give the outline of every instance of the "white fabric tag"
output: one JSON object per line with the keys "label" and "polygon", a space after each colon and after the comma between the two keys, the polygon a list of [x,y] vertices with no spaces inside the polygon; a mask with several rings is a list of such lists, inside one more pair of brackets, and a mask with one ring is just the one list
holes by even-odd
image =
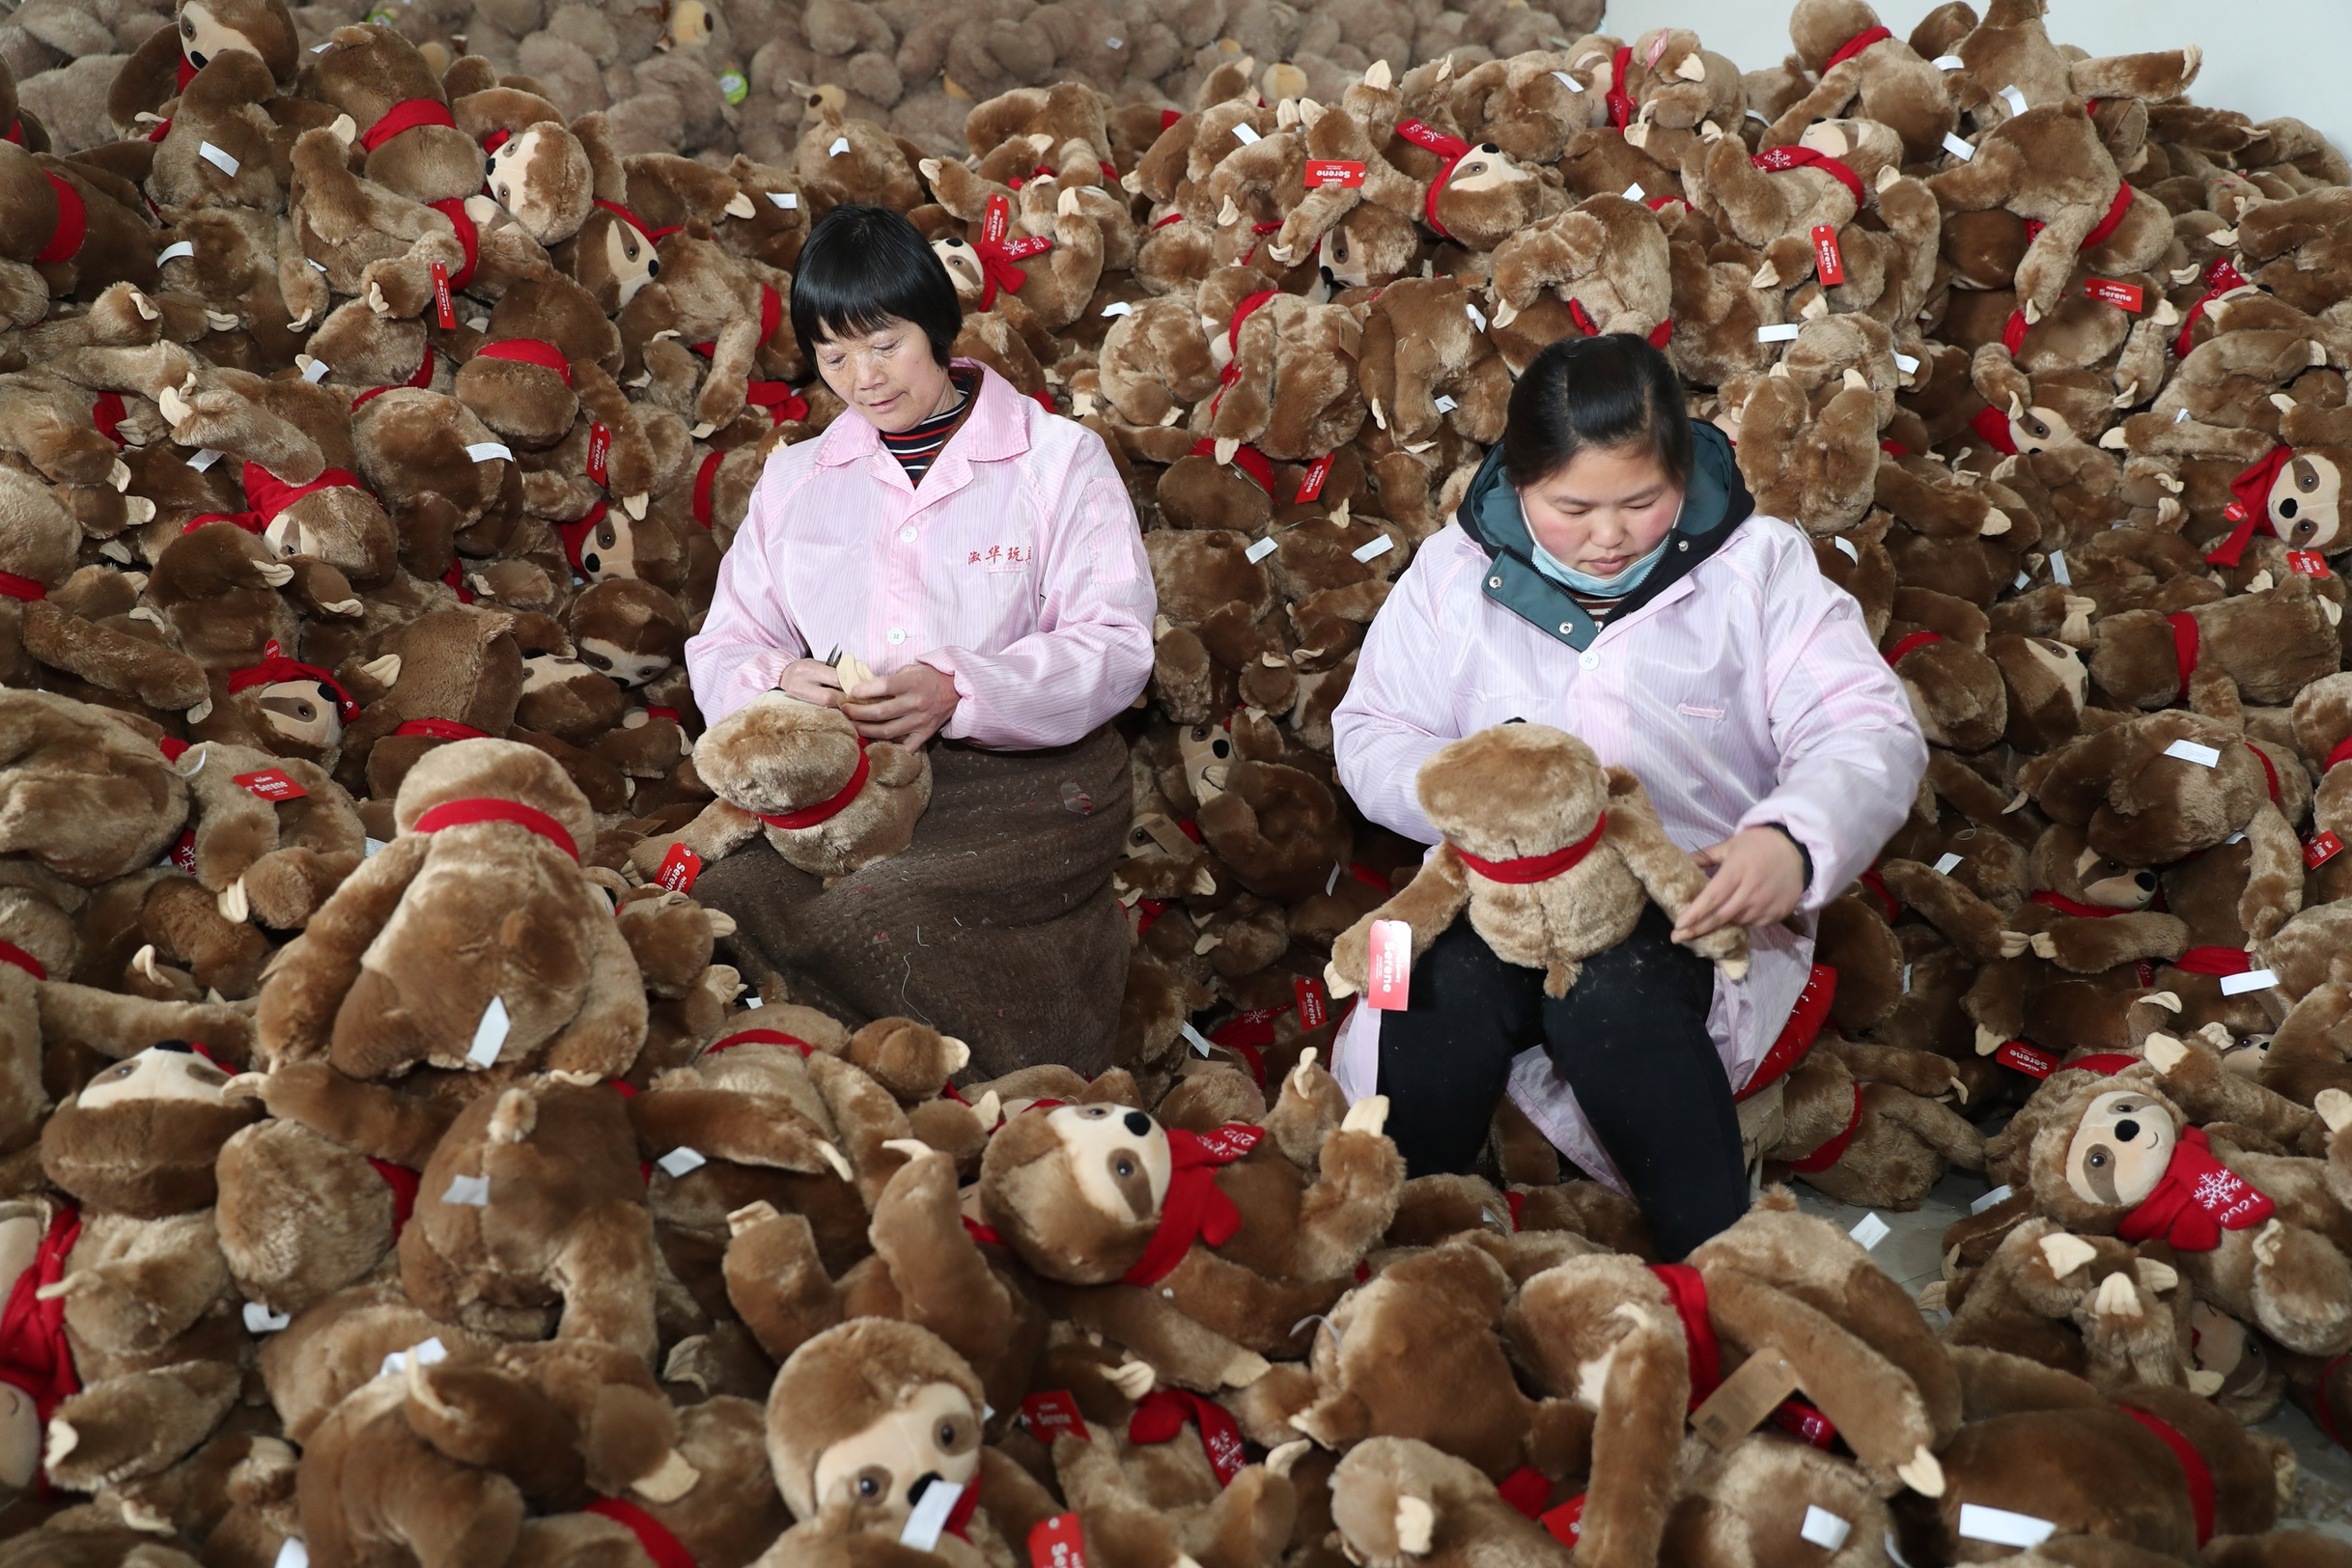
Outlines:
{"label": "white fabric tag", "polygon": [[322,360],[312,357],[303,370],[303,380],[314,383],[323,382],[331,368]]}
{"label": "white fabric tag", "polygon": [[1906,375],[1916,374],[1921,362],[1917,358],[1901,352],[1897,352],[1892,355],[1900,371]]}
{"label": "white fabric tag", "polygon": [[1335,862],[1327,880],[1324,892],[1327,897],[1331,894],[1342,872],[1342,866]]}
{"label": "white fabric tag", "polygon": [[370,837],[365,839],[363,845],[363,859],[372,856],[387,847],[386,842]]}
{"label": "white fabric tag", "polygon": [[191,241],[180,240],[166,247],[157,254],[156,261],[158,265],[179,258],[192,258],[196,252]]}
{"label": "white fabric tag", "polygon": [[1841,536],[1833,539],[1832,544],[1851,561],[1859,565],[1859,549],[1852,541]]}
{"label": "white fabric tag", "polygon": [[707,1163],[706,1158],[690,1147],[682,1146],[659,1158],[656,1162],[659,1167],[674,1178],[681,1177]]}
{"label": "white fabric tag", "polygon": [[2165,750],[2164,755],[2193,762],[2208,768],[2218,768],[2221,758],[2221,752],[2216,748],[2185,740],[2178,740],[2170,744]]}
{"label": "white fabric tag", "polygon": [[2055,1532],[2056,1526],[2052,1522],[2031,1516],[1972,1503],[1963,1503],[1958,1532],[1964,1538],[2025,1549],[2037,1546]]}
{"label": "white fabric tag", "polygon": [[2060,585],[2071,586],[2071,575],[2062,550],[2052,552],[2048,559],[2054,580]]}
{"label": "white fabric tag", "polygon": [[437,1335],[417,1343],[406,1351],[389,1353],[379,1364],[378,1376],[404,1372],[412,1360],[419,1366],[435,1364],[447,1358],[447,1349]]}
{"label": "white fabric tag", "polygon": [[1437,412],[1441,414],[1450,413],[1460,406],[1451,396],[1440,394],[1434,401],[1434,406]]}
{"label": "white fabric tag", "polygon": [[323,275],[327,269],[324,265],[315,260],[306,258],[307,264],[315,270]]}
{"label": "white fabric tag", "polygon": [[2232,996],[2253,991],[2275,988],[2279,981],[2273,969],[2261,968],[2235,975],[2220,976],[2220,988],[2224,996]]}
{"label": "white fabric tag", "polygon": [[748,1009],[755,1009],[764,1005],[764,997],[754,994],[742,997],[741,1005]]}
{"label": "white fabric tag", "polygon": [[[310,1560],[305,1544],[298,1539],[289,1537],[283,1542],[273,1563],[273,1568],[309,1568]],[[315,45],[313,52],[326,48],[327,44]]]}
{"label": "white fabric tag", "polygon": [[1782,323],[1761,326],[1756,330],[1756,342],[1765,343],[1795,341],[1801,334],[1802,323]]}
{"label": "white fabric tag", "polygon": [[449,1188],[442,1197],[445,1203],[461,1206],[487,1207],[489,1196],[489,1185],[487,1177],[457,1175],[452,1177]]}
{"label": "white fabric tag", "polygon": [[1943,137],[1942,146],[1946,153],[1965,161],[1973,160],[1974,150],[1973,146],[1950,132],[1946,132]]}
{"label": "white fabric tag", "polygon": [[1852,1238],[1866,1250],[1872,1248],[1890,1233],[1891,1227],[1874,1212],[1866,1214],[1850,1231]]}
{"label": "white fabric tag", "polygon": [[837,156],[850,151],[851,145],[848,137],[838,137],[833,141],[828,149],[828,156]]}
{"label": "white fabric tag", "polygon": [[1466,301],[1465,308],[1467,315],[1477,330],[1484,331],[1488,326],[1488,319],[1473,303]]}
{"label": "white fabric tag", "polygon": [[1360,562],[1368,562],[1386,553],[1393,547],[1393,539],[1385,533],[1351,552],[1352,556]]}
{"label": "white fabric tag", "polygon": [[469,443],[464,450],[468,458],[477,462],[499,459],[512,460],[513,453],[505,444],[497,442]]}
{"label": "white fabric tag", "polygon": [[479,1066],[488,1067],[496,1060],[510,1028],[509,1012],[501,997],[493,995],[479,1022],[467,1052],[467,1060]]}
{"label": "white fabric tag", "polygon": [[793,192],[771,192],[767,193],[773,206],[785,210],[794,210],[798,208],[798,194]]}
{"label": "white fabric tag", "polygon": [[911,1510],[899,1537],[900,1544],[924,1553],[934,1549],[964,1490],[963,1485],[935,1479],[926,1489]]}
{"label": "white fabric tag", "polygon": [[1931,63],[1937,69],[1946,70],[1962,69],[1965,63],[1960,56],[1948,54],[1935,58]]}
{"label": "white fabric tag", "polygon": [[2002,90],[1998,96],[2004,99],[2009,105],[2012,116],[2021,115],[2026,112],[2028,105],[2024,94],[2013,85]]}
{"label": "white fabric tag", "polygon": [[242,1318],[248,1332],[259,1334],[281,1330],[291,1324],[291,1315],[273,1312],[261,1303],[248,1301],[242,1304]]}
{"label": "white fabric tag", "polygon": [[1933,868],[1939,874],[1947,876],[1962,863],[1962,856],[1956,854],[1946,853],[1934,863]]}
{"label": "white fabric tag", "polygon": [[1124,317],[1134,314],[1134,307],[1131,303],[1123,301],[1115,301],[1104,307],[1100,315],[1105,318]]}
{"label": "white fabric tag", "polygon": [[1105,39],[1106,46],[1112,49],[1123,49],[1123,39],[1114,37]]}
{"label": "white fabric tag", "polygon": [[1903,966],[1901,984],[1903,993],[1907,994],[1910,993],[1913,965],[1906,963]]}
{"label": "white fabric tag", "polygon": [[1582,86],[1565,70],[1556,70],[1551,73],[1572,92],[1582,94],[1584,90]]}
{"label": "white fabric tag", "polygon": [[1211,1053],[1211,1043],[1188,1021],[1181,1025],[1181,1035],[1194,1049],[1197,1053],[1205,1057]]}
{"label": "white fabric tag", "polygon": [[237,177],[241,167],[240,161],[234,155],[207,141],[200,144],[199,155],[218,168],[231,179]]}
{"label": "white fabric tag", "polygon": [[1261,139],[1260,135],[1247,122],[1238,122],[1233,127],[1233,135],[1245,145],[1253,145]]}
{"label": "white fabric tag", "polygon": [[1277,543],[1272,536],[1254,541],[1245,551],[1246,561],[1255,564],[1274,552],[1277,547]]}
{"label": "white fabric tag", "polygon": [[203,472],[219,461],[223,454],[218,449],[201,448],[189,455],[185,464],[197,472]]}
{"label": "white fabric tag", "polygon": [[2006,1184],[1990,1190],[1972,1204],[1970,1212],[1973,1216],[1981,1214],[2004,1201],[2012,1195],[2012,1188]]}
{"label": "white fabric tag", "polygon": [[1637,182],[1629,186],[1623,194],[1623,198],[1630,201],[1643,201],[1646,195],[1645,188]]}
{"label": "white fabric tag", "polygon": [[1816,1505],[1808,1505],[1800,1532],[1803,1539],[1833,1553],[1841,1548],[1852,1529],[1848,1521]]}

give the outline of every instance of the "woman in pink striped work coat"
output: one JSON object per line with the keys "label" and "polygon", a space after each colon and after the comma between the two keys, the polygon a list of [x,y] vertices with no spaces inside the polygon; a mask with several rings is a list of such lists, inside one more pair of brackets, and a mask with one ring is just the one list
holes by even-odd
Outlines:
{"label": "woman in pink striped work coat", "polygon": [[[1669,835],[1712,870],[1710,885],[1675,925],[1652,906],[1626,943],[1588,961],[1567,998],[1543,997],[1540,972],[1499,961],[1466,920],[1456,921],[1412,969],[1408,1009],[1354,1012],[1335,1052],[1344,1087],[1390,1096],[1388,1127],[1414,1174],[1470,1168],[1505,1091],[1576,1163],[1640,1201],[1662,1257],[1677,1258],[1745,1211],[1747,1187],[1733,1098],[1782,1026],[1809,972],[1811,915],[1868,865],[1913,800],[1927,754],[1904,691],[1866,633],[1858,603],[1820,575],[1805,535],[1785,521],[1754,515],[1726,440],[1713,426],[1686,419],[1679,386],[1666,357],[1638,339],[1620,335],[1555,343],[1536,357],[1514,389],[1505,439],[1488,458],[1451,524],[1425,543],[1373,624],[1333,727],[1339,778],[1366,817],[1424,844],[1438,839],[1414,794],[1416,769],[1445,742],[1518,719],[1565,729],[1641,779]],[[1713,966],[1676,943],[1732,920],[1751,927],[1753,965],[1743,982],[1719,982]]]}

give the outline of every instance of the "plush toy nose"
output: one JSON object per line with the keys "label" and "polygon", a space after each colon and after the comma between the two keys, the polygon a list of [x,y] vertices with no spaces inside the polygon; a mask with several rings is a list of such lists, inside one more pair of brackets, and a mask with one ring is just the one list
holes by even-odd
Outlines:
{"label": "plush toy nose", "polygon": [[2290,519],[2296,517],[2298,512],[2298,504],[2293,497],[2283,497],[2278,504],[2278,509],[2282,517]]}
{"label": "plush toy nose", "polygon": [[925,1473],[917,1477],[910,1485],[909,1491],[909,1502],[910,1506],[917,1503],[931,1485],[943,1479],[937,1471]]}
{"label": "plush toy nose", "polygon": [[188,63],[198,70],[202,70],[208,62],[208,56],[199,51],[190,51],[187,55]]}
{"label": "plush toy nose", "polygon": [[648,277],[658,276],[660,270],[660,264],[658,259],[649,259],[647,266],[647,273]]}
{"label": "plush toy nose", "polygon": [[1499,154],[1501,150],[1498,144],[1490,143],[1482,144],[1479,151],[1492,154]]}
{"label": "plush toy nose", "polygon": [[2115,1124],[2114,1133],[2118,1139],[2127,1143],[2136,1141],[2141,1130],[2139,1124],[2135,1121],[2127,1119]]}
{"label": "plush toy nose", "polygon": [[486,176],[494,175],[496,166],[494,157],[486,157],[485,164],[485,170]]}
{"label": "plush toy nose", "polygon": [[2156,886],[2156,880],[2152,873],[2144,871],[2136,874],[2134,880],[2136,884],[2142,891],[2152,892]]}
{"label": "plush toy nose", "polygon": [[1130,1111],[1124,1116],[1123,1121],[1126,1128],[1133,1135],[1139,1137],[1146,1135],[1151,1131],[1152,1123],[1147,1115],[1139,1111]]}

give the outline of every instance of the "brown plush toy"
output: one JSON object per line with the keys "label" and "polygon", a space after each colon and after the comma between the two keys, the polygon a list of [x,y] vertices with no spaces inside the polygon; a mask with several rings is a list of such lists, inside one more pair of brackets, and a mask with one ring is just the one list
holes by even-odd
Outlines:
{"label": "brown plush toy", "polygon": [[1577,1560],[1569,1547],[1503,1498],[1478,1469],[1415,1439],[1381,1436],[1355,1446],[1331,1473],[1330,1514],[1350,1561],[1376,1568],[1563,1568]]}
{"label": "brown plush toy", "polygon": [[2098,620],[2088,671],[2101,689],[2119,702],[2140,709],[2164,708],[2183,700],[2204,680],[2226,675],[2244,702],[2269,706],[2289,703],[2309,683],[2336,673],[2342,663],[2341,605],[2316,592],[2311,578],[2296,574],[2266,591],[2240,594],[2168,615],[2154,610],[2135,610]]}
{"label": "brown plush toy", "polygon": [[1201,1390],[1250,1384],[1268,1369],[1261,1354],[1295,1345],[1303,1315],[1327,1310],[1351,1281],[1352,1270],[1390,1224],[1403,1182],[1402,1159],[1380,1132],[1387,1103],[1372,1096],[1344,1111],[1336,1083],[1308,1058],[1288,1077],[1265,1128],[1225,1126],[1204,1136],[1165,1128],[1148,1114],[1110,1103],[1024,1110],[994,1134],[983,1161],[979,1198],[988,1221],[1049,1285],[1048,1305],[1126,1344],[1168,1382]]}
{"label": "brown plush toy", "polygon": [[676,836],[645,841],[632,852],[632,865],[651,877],[676,843],[707,862],[719,858],[762,830],[780,856],[813,875],[838,879],[907,846],[931,794],[929,756],[888,742],[865,743],[841,713],[770,691],[707,729],[693,751],[696,770],[718,798]]}
{"label": "brown plush toy", "polygon": [[363,859],[366,836],[350,796],[317,765],[214,741],[190,749],[182,760],[196,818],[190,852],[195,879],[217,897],[224,917],[240,922],[250,917],[277,931],[296,931]]}
{"label": "brown plush toy", "polygon": [[580,847],[595,842],[588,804],[546,755],[516,742],[477,739],[440,746],[410,769],[395,802],[396,839],[353,873],[273,965],[259,1017],[265,1052],[274,1061],[326,1059],[354,1078],[393,1078],[420,1066],[479,1070],[496,1064],[611,1077],[627,1070],[644,1038],[647,1000],[635,966],[604,897],[579,871]]}
{"label": "brown plush toy", "polygon": [[1761,137],[1765,149],[1794,143],[1815,120],[1852,115],[1889,125],[1903,140],[1906,163],[1933,156],[1957,125],[1957,112],[1945,86],[1943,72],[1887,28],[1865,0],[1798,0],[1790,14],[1789,30],[1797,58],[1817,76],[1817,86],[1781,111]]}
{"label": "brown plush toy", "polygon": [[188,813],[187,787],[158,749],[151,732],[110,711],[41,691],[0,690],[0,854],[24,857],[68,882],[91,887],[153,865],[175,841]]}
{"label": "brown plush toy", "polygon": [[[1549,726],[1514,723],[1447,743],[1421,766],[1415,791],[1445,840],[1405,889],[1339,938],[1325,976],[1334,998],[1366,989],[1370,929],[1377,920],[1406,920],[1415,959],[1465,910],[1482,937],[1510,962],[1544,970],[1547,995],[1566,995],[1583,959],[1622,941],[1637,922],[1645,897],[1674,915],[1705,885],[1702,872],[1666,834],[1638,779],[1624,769],[1606,769],[1583,742]],[[1747,931],[1732,925],[1689,944],[1735,980],[1748,971]]]}

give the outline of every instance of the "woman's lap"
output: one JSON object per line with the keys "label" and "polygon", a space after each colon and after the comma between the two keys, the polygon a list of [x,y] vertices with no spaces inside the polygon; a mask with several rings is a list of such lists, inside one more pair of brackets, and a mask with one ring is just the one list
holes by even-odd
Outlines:
{"label": "woman's lap", "polygon": [[914,1017],[971,1045],[973,1075],[986,1077],[1037,1062],[1062,1062],[1089,1076],[1108,1066],[1130,946],[1126,918],[1108,892],[1107,879],[1122,851],[1131,813],[1127,752],[1115,731],[1106,727],[1074,745],[1045,752],[994,753],[949,744],[933,747],[933,798],[909,848],[827,887],[783,862],[761,838],[702,873],[694,895],[734,916],[740,929],[721,946],[751,982],[770,971],[782,976],[790,999],[835,1013],[854,1025],[883,1015]]}

